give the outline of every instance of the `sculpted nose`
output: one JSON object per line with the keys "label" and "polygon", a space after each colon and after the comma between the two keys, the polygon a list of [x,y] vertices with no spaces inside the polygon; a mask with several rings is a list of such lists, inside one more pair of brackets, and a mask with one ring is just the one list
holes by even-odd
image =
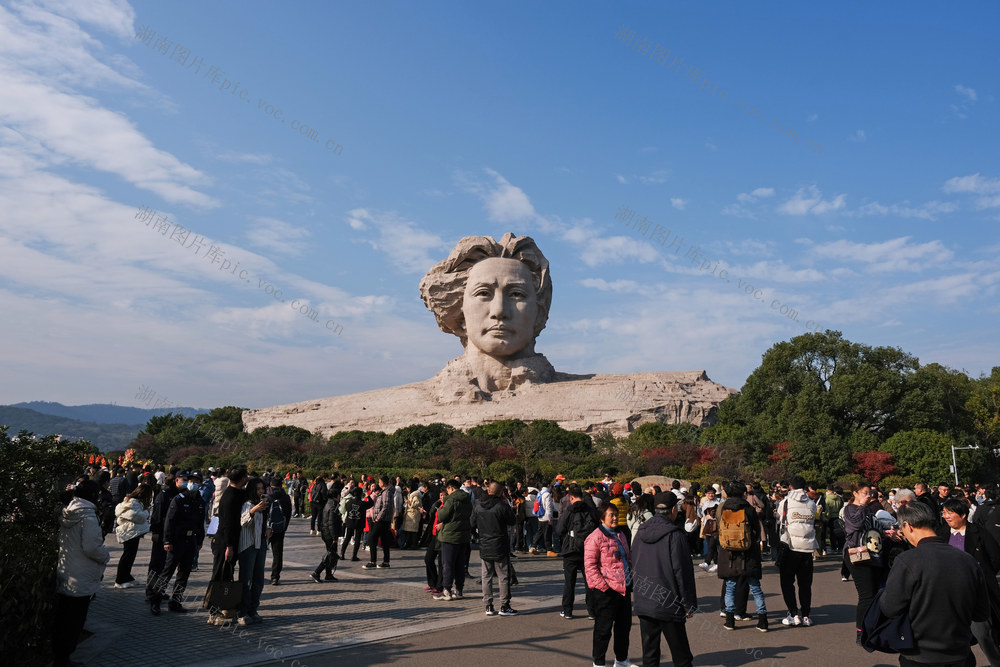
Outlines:
{"label": "sculpted nose", "polygon": [[490,317],[493,319],[507,319],[506,304],[506,299],[502,291],[498,290],[494,295],[490,303]]}

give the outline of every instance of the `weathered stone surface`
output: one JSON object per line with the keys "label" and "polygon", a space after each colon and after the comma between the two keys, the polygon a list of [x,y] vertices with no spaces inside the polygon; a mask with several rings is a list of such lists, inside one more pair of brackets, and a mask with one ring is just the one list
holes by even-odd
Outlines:
{"label": "weathered stone surface", "polygon": [[477,401],[460,390],[449,398],[442,395],[442,384],[449,376],[447,368],[433,378],[422,382],[360,393],[247,411],[242,416],[247,431],[264,426],[293,425],[328,436],[339,431],[357,429],[389,432],[413,424],[445,423],[463,429],[495,420],[517,418],[524,420],[551,419],[564,428],[591,433],[606,429],[618,435],[625,435],[641,424],[650,422],[706,424],[711,422],[714,408],[735,390],[710,381],[704,371],[654,372],[618,375],[573,375],[556,372],[552,381],[544,384],[526,384],[512,390],[492,393],[487,399]]}

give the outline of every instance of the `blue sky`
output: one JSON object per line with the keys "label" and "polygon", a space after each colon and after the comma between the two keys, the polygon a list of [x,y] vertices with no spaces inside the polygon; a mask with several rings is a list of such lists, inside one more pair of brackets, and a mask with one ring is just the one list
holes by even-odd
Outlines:
{"label": "blue sky", "polygon": [[995,3],[723,3],[665,2],[215,3],[42,0],[0,2],[0,334],[0,404],[29,400],[136,405],[140,385],[179,405],[261,407],[412,382],[430,377],[462,351],[457,338],[440,332],[418,296],[418,281],[462,236],[513,233],[533,236],[552,264],[553,308],[536,346],[560,371],[613,373],[704,369],[713,380],[739,388],[770,346],[812,329],[836,329],[855,342],[890,346],[977,375],[1000,363],[1000,179],[995,30],[1000,13]]}

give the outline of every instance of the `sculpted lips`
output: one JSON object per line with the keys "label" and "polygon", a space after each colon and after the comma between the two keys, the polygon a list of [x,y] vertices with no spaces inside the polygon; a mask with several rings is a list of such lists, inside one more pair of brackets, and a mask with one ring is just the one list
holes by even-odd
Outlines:
{"label": "sculpted lips", "polygon": [[498,324],[493,326],[486,329],[484,333],[492,333],[495,335],[509,335],[513,333],[513,329],[507,326],[500,324]]}

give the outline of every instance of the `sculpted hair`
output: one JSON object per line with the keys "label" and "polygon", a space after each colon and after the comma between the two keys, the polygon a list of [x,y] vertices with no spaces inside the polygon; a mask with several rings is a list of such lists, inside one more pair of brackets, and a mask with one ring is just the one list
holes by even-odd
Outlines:
{"label": "sculpted hair", "polygon": [[459,337],[464,347],[467,343],[467,334],[462,307],[465,287],[470,270],[477,262],[490,258],[507,258],[519,260],[527,266],[534,279],[538,308],[534,329],[535,337],[545,328],[551,303],[552,289],[548,262],[531,237],[523,236],[517,237],[507,232],[498,243],[489,236],[474,236],[462,238],[452,250],[447,258],[430,269],[420,282],[420,294],[427,308],[433,312],[441,330]]}

